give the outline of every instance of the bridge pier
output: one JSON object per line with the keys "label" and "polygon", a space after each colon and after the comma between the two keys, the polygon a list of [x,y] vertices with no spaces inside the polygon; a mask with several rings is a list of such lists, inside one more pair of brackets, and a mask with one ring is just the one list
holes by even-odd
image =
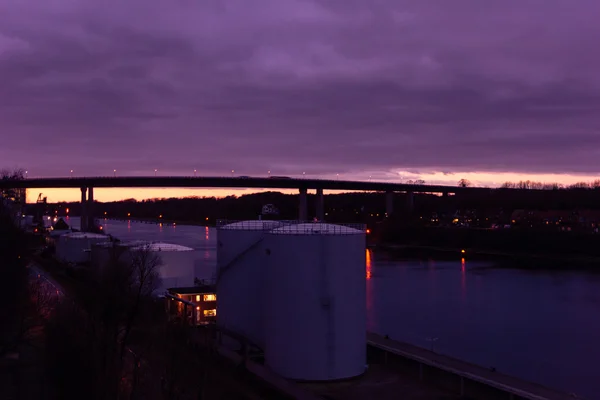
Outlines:
{"label": "bridge pier", "polygon": [[298,219],[301,221],[306,221],[308,218],[307,197],[307,188],[300,188],[299,191],[299,215]]}
{"label": "bridge pier", "polygon": [[87,187],[82,187],[80,188],[81,192],[81,206],[80,227],[80,231],[82,232],[86,232],[87,230]]}
{"label": "bridge pier", "polygon": [[386,192],[386,216],[389,217],[393,214],[394,210],[394,193],[393,191],[390,191]]}
{"label": "bridge pier", "polygon": [[323,221],[324,219],[324,196],[323,189],[319,187],[316,191],[316,217],[319,221]]}
{"label": "bridge pier", "polygon": [[87,210],[86,209],[87,217],[87,229],[89,230],[93,229],[95,225],[94,216],[94,200],[93,187],[89,187],[88,189]]}
{"label": "bridge pier", "polygon": [[409,191],[407,192],[406,193],[407,199],[406,208],[408,213],[413,213],[414,209],[414,192],[410,191]]}

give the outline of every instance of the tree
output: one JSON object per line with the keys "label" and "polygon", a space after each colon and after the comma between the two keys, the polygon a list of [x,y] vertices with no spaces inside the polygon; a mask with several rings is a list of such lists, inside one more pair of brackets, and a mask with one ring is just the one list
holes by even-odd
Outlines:
{"label": "tree", "polygon": [[[48,370],[66,370],[87,371],[93,380],[83,380],[80,388],[64,388],[65,382],[61,376],[50,374],[50,384],[61,399],[74,390],[88,391],[85,397],[99,400],[116,399],[122,398],[125,378],[130,360],[130,347],[134,342],[135,331],[142,319],[154,315],[152,307],[154,303],[152,295],[159,282],[158,271],[161,261],[157,254],[145,246],[132,250],[120,251],[126,248],[115,245],[109,261],[104,266],[100,266],[93,283],[88,285],[78,300],[79,306],[64,306],[58,310],[54,318],[48,324],[49,335],[47,339],[48,348],[59,349],[55,357],[49,357]],[[86,354],[72,357],[60,358],[59,353],[80,354]]]}
{"label": "tree", "polygon": [[470,181],[466,179],[463,178],[458,181],[458,186],[461,187],[470,187],[472,185]]}

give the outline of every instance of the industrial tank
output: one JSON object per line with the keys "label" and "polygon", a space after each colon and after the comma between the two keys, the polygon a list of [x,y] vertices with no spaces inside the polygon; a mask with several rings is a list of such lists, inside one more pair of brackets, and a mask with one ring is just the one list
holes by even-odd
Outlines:
{"label": "industrial tank", "polygon": [[365,253],[366,241],[363,226],[336,225],[321,223],[304,223],[280,227],[269,232],[264,241],[266,262],[265,301],[265,363],[275,372],[286,378],[307,381],[322,381],[348,378],[363,374],[366,362],[366,306]]}
{"label": "industrial tank", "polygon": [[84,263],[90,261],[90,253],[92,245],[97,243],[106,242],[110,240],[108,236],[100,234],[76,232],[60,235],[56,243],[56,258],[62,262],[73,263]]}
{"label": "industrial tank", "polygon": [[105,267],[112,257],[117,257],[120,262],[127,263],[132,263],[137,251],[142,251],[146,250],[160,257],[160,265],[158,268],[158,274],[160,278],[160,282],[155,291],[155,295],[161,295],[169,288],[194,286],[194,249],[180,245],[160,242],[131,241],[130,242],[105,243],[94,245],[91,252],[91,265],[100,270]]}
{"label": "industrial tank", "polygon": [[184,246],[174,244],[159,242],[154,242],[132,247],[132,251],[147,249],[160,257],[161,261],[159,272],[161,282],[155,293],[162,294],[169,288],[180,287],[189,287],[194,286],[194,249]]}
{"label": "industrial tank", "polygon": [[217,227],[217,293],[218,309],[217,324],[221,327],[227,329],[244,336],[257,345],[264,346],[263,298],[264,294],[264,251],[261,243],[267,231],[282,226],[282,222],[270,220],[251,220],[231,223],[224,222]]}

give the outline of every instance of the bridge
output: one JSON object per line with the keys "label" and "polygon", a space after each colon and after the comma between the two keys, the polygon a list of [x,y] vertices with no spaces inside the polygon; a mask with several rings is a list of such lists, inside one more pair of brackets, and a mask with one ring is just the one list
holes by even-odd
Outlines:
{"label": "bridge", "polygon": [[[438,185],[426,185],[384,182],[312,179],[280,177],[190,177],[173,176],[171,177],[76,177],[42,178],[14,180],[0,180],[0,189],[67,188],[79,188],[81,192],[82,211],[81,222],[81,230],[86,232],[93,222],[94,216],[93,205],[94,197],[93,192],[95,188],[130,188],[134,187],[155,188],[246,188],[269,189],[299,189],[299,220],[307,220],[307,190],[312,189],[316,190],[316,217],[320,220],[324,219],[324,190],[369,191],[386,192],[386,213],[390,216],[393,212],[393,200],[395,192],[403,192],[407,194],[407,209],[412,210],[414,206],[414,192],[437,193],[444,195],[468,192],[481,192],[489,193],[497,189],[470,187],[458,187]],[[516,191],[520,189],[507,189]]]}

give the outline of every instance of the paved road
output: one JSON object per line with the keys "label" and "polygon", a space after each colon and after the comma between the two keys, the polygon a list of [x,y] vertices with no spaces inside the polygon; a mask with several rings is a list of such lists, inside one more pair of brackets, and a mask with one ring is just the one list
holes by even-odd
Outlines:
{"label": "paved road", "polygon": [[531,382],[526,381],[510,376],[473,364],[430,351],[419,347],[385,338],[379,335],[372,333],[368,333],[367,337],[368,343],[375,346],[420,362],[424,364],[431,365],[447,371],[452,371],[469,379],[483,383],[505,390],[510,390],[512,387],[512,393],[528,399],[551,400],[566,400],[581,399],[581,398]]}

